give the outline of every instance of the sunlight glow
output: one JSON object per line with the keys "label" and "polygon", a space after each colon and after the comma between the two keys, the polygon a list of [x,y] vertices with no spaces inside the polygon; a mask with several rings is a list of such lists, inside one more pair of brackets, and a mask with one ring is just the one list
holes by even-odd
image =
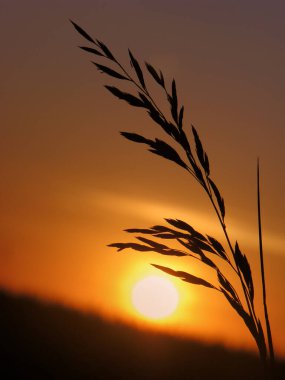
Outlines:
{"label": "sunlight glow", "polygon": [[135,308],[139,313],[148,318],[153,319],[159,319],[164,318],[172,314],[175,310],[178,304],[179,298],[178,293],[172,282],[165,278],[157,276],[148,276],[136,283],[133,289],[132,294],[132,301]]}

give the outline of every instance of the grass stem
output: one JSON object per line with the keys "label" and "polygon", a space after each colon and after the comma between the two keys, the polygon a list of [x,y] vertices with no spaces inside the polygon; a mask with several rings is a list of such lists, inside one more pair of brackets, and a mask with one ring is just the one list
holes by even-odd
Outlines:
{"label": "grass stem", "polygon": [[262,229],[261,219],[260,190],[260,177],[259,162],[258,158],[257,165],[257,196],[258,218],[258,227],[259,243],[260,265],[261,274],[262,282],[263,304],[264,308],[264,314],[265,318],[267,335],[269,351],[270,368],[272,373],[274,373],[275,362],[275,358],[271,331],[268,312],[267,306],[266,293],[266,284],[265,280],[264,261],[263,252]]}

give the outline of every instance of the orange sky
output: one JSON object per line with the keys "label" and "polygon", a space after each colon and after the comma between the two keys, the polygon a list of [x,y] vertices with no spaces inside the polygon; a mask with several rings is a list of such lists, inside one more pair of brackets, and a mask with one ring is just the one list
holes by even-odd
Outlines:
{"label": "orange sky", "polygon": [[[172,164],[150,154],[141,146],[132,144],[121,138],[118,132],[124,130],[155,136],[157,130],[142,111],[133,109],[111,97],[102,86],[106,83],[114,83],[97,72],[89,62],[89,57],[75,48],[83,42],[69,24],[68,18],[75,20],[94,36],[106,42],[123,62],[127,64],[127,48],[131,48],[138,58],[161,68],[170,81],[174,75],[177,81],[179,97],[185,106],[187,122],[195,123],[209,155],[215,179],[224,195],[227,211],[227,222],[232,240],[237,239],[252,263],[254,278],[258,284],[255,170],[257,155],[261,158],[262,205],[269,303],[274,338],[278,354],[285,355],[284,334],[285,307],[284,300],[285,274],[284,225],[285,207],[284,196],[285,190],[284,161],[285,121],[283,101],[285,78],[284,74],[285,52],[284,2],[278,1],[200,1],[151,1],[61,1],[41,3],[29,0],[22,2],[3,0],[0,6],[2,56],[1,61],[1,85],[0,194],[0,283],[2,287],[17,291],[27,292],[98,310],[115,318],[123,318],[139,323],[129,301],[131,287],[142,275],[157,272],[148,265],[153,262],[203,275],[202,269],[190,261],[136,253],[117,254],[105,245],[112,242],[128,240],[122,229],[161,224],[164,217],[184,218],[197,229],[222,239],[215,217],[205,196],[191,178]],[[184,284],[174,279],[181,293],[182,300],[176,315],[167,322],[176,331],[240,346],[252,345],[252,340],[239,319],[220,296],[208,290]]]}

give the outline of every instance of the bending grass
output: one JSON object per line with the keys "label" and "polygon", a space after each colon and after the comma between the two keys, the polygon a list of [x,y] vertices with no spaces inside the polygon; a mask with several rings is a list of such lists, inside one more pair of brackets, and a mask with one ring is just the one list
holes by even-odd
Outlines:
{"label": "bending grass", "polygon": [[[112,95],[134,107],[140,108],[146,111],[150,117],[165,133],[174,146],[163,140],[157,138],[150,139],[135,133],[121,132],[122,136],[133,142],[146,145],[149,151],[172,162],[190,174],[206,194],[214,210],[227,242],[227,251],[218,240],[211,236],[200,233],[185,221],[174,219],[165,219],[166,224],[142,229],[132,228],[125,232],[138,234],[135,242],[109,244],[119,251],[126,249],[142,252],[155,252],[159,254],[178,257],[187,256],[199,261],[216,272],[217,276],[218,287],[204,279],[197,277],[192,274],[153,264],[158,269],[189,283],[206,287],[221,293],[236,312],[243,320],[255,341],[266,372],[273,378],[274,374],[274,352],[267,307],[262,242],[259,177],[259,162],[257,173],[258,216],[260,259],[263,293],[264,315],[266,323],[267,343],[264,334],[262,324],[255,311],[254,286],[250,265],[246,255],[241,250],[237,241],[233,243],[228,234],[225,218],[226,212],[225,203],[220,191],[211,174],[209,159],[197,131],[192,124],[191,128],[192,135],[189,139],[184,129],[184,106],[179,104],[175,79],[173,79],[168,89],[162,70],[157,70],[149,63],[145,63],[144,70],[130,50],[129,55],[131,68],[130,72],[118,61],[110,50],[103,42],[93,38],[77,24],[71,21],[77,32],[93,46],[80,46],[81,49],[108,63],[111,67],[92,61],[96,68],[101,72],[117,80],[129,82],[136,93],[127,93],[114,86],[104,86]],[[160,89],[167,100],[169,108],[168,117],[160,107],[148,89],[146,84],[145,71]],[[230,266],[241,285],[242,297],[214,261],[214,257],[220,257],[226,265]],[[169,242],[179,243],[180,249],[173,248],[165,243],[158,242],[157,239]],[[268,353],[270,366],[268,367]]]}

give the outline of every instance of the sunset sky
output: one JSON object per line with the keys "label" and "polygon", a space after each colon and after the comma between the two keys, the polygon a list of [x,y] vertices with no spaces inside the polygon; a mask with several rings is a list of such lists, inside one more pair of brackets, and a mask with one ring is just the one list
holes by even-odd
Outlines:
{"label": "sunset sky", "polygon": [[285,122],[284,103],[285,77],[285,2],[280,0],[202,1],[94,0],[20,1],[2,0],[0,4],[1,45],[0,234],[0,286],[11,291],[34,295],[95,311],[112,318],[199,338],[241,347],[254,347],[254,342],[240,319],[221,296],[212,290],[184,283],[178,279],[172,279],[181,297],[176,313],[163,322],[146,322],[138,315],[131,304],[131,293],[133,285],[145,276],[159,273],[150,262],[189,272],[216,281],[216,277],[188,258],[168,258],[155,254],[128,252],[118,253],[106,244],[132,239],[122,230],[133,227],[144,228],[163,223],[163,218],[181,218],[203,233],[213,235],[225,244],[217,220],[206,196],[191,177],[170,162],[150,154],[142,145],[132,144],[120,136],[119,131],[130,131],[154,138],[160,133],[143,110],[132,108],[111,96],[104,88],[104,84],[120,84],[96,71],[90,56],[76,47],[85,43],[68,21],[73,19],[93,36],[105,42],[124,65],[128,65],[128,47],[142,63],[146,61],[161,69],[170,84],[174,76],[177,83],[179,100],[185,107],[186,124],[189,131],[191,122],[197,128],[209,156],[214,178],[225,198],[228,231],[233,242],[237,240],[250,261],[257,288],[257,309],[262,313],[258,256],[256,204],[256,161],[260,156],[264,246],[269,310],[277,353],[285,357],[285,233],[285,186],[284,163]]}

